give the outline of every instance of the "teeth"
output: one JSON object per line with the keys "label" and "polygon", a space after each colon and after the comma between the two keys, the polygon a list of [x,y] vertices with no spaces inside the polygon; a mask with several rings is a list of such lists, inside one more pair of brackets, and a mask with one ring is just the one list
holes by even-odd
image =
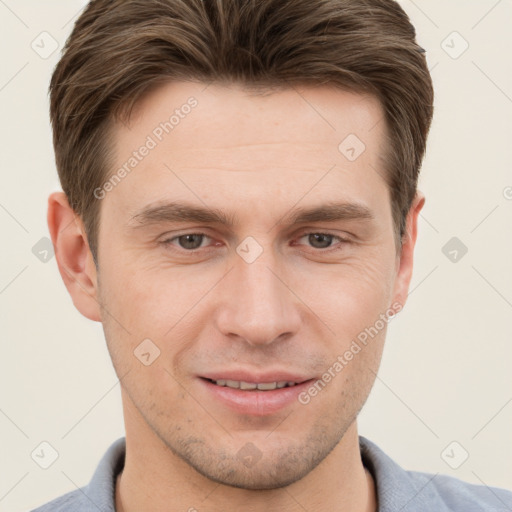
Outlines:
{"label": "teeth", "polygon": [[260,390],[273,390],[277,388],[277,383],[275,382],[271,383],[259,383],[256,387]]}
{"label": "teeth", "polygon": [[220,379],[215,381],[214,381],[218,386],[222,386],[229,387],[234,389],[249,390],[254,390],[256,389],[265,391],[270,390],[280,389],[286,387],[291,387],[296,385],[296,383],[292,381],[284,381],[264,383],[251,383],[243,381],[236,381],[230,380]]}
{"label": "teeth", "polygon": [[260,388],[258,387],[260,386],[255,383],[249,383],[241,381],[240,384],[240,389],[245,390],[252,390],[258,388],[256,387]]}

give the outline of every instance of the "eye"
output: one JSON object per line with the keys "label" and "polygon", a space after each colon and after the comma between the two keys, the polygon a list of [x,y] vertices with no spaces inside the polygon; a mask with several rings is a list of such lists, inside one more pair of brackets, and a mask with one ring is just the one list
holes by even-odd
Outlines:
{"label": "eye", "polygon": [[[180,250],[192,253],[209,246],[202,243],[212,241],[211,237],[203,233],[186,233],[162,241],[161,244],[167,247],[180,251]],[[334,234],[319,232],[309,232],[302,235],[298,240],[307,239],[307,243],[313,248],[321,252],[326,252],[338,250],[342,247],[332,246],[337,241],[339,246],[351,241]]]}
{"label": "eye", "polygon": [[307,237],[307,241],[313,248],[321,250],[324,249],[331,249],[333,241],[337,241],[336,240],[342,244],[345,243],[349,243],[349,240],[343,238],[334,234],[317,232],[319,233],[307,233],[301,236],[299,240],[303,239]]}
{"label": "eye", "polygon": [[[167,245],[171,245],[177,248],[183,249],[190,252],[201,248],[203,240],[211,238],[206,235],[202,233],[187,233],[162,241],[162,244]],[[177,245],[172,242],[177,242]]]}

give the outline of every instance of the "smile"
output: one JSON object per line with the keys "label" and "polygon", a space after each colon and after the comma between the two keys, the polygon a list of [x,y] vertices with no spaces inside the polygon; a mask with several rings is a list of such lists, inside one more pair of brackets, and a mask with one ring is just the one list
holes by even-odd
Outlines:
{"label": "smile", "polygon": [[[306,389],[315,379],[304,380],[302,376],[284,375],[275,375],[273,381],[271,375],[263,376],[247,375],[245,380],[235,380],[243,375],[229,375],[229,379],[222,375],[203,376],[197,380],[200,384],[201,393],[205,393],[205,401],[215,407],[227,408],[236,414],[255,416],[265,416],[275,414],[297,404],[298,395]],[[284,380],[287,376],[289,380]]]}
{"label": "smile", "polygon": [[227,387],[234,389],[238,389],[246,391],[256,390],[267,391],[289,387],[295,386],[298,383],[291,381],[284,381],[274,382],[258,383],[221,379],[217,380],[207,379],[218,386]]}

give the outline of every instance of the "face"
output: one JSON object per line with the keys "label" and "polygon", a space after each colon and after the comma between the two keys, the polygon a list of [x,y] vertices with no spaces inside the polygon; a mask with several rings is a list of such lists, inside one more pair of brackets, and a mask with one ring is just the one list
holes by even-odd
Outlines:
{"label": "face", "polygon": [[404,304],[410,269],[396,252],[389,192],[383,178],[384,113],[376,99],[325,87],[282,90],[259,95],[235,86],[173,83],[154,91],[140,103],[128,124],[115,126],[116,158],[113,168],[119,178],[96,192],[102,203],[99,242],[98,298],[102,304],[101,319],[116,372],[122,379],[124,407],[146,435],[158,436],[172,452],[207,478],[251,490],[284,486],[305,476],[329,454],[353,424],[373,384],[381,356],[387,322]]}

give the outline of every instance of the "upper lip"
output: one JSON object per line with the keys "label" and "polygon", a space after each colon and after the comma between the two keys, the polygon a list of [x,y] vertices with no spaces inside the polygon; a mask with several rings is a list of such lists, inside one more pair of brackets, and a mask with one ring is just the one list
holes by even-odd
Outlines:
{"label": "upper lip", "polygon": [[264,383],[281,382],[285,381],[290,382],[301,383],[312,379],[312,377],[302,374],[283,371],[250,372],[239,370],[227,370],[223,371],[216,371],[200,375],[200,377],[216,381],[219,380],[225,380],[240,381],[250,383]]}

